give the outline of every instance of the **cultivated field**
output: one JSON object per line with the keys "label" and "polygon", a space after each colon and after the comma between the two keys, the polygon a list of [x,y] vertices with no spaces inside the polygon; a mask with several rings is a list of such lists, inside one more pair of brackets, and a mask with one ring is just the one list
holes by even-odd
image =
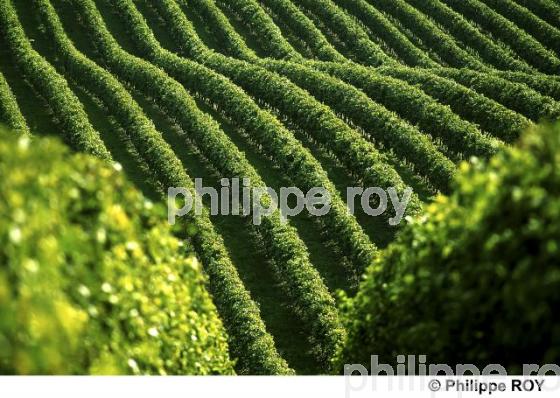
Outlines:
{"label": "cultivated field", "polygon": [[394,238],[401,226],[391,227],[386,217],[370,217],[360,211],[353,216],[346,211],[346,186],[395,188],[400,197],[408,186],[414,188],[406,215],[419,216],[438,193],[448,193],[459,162],[473,158],[488,158],[515,142],[522,132],[537,122],[560,118],[560,2],[556,0],[9,0],[0,0],[0,121],[24,135],[59,135],[75,150],[120,163],[128,177],[151,200],[163,202],[169,186],[194,187],[194,178],[203,178],[206,186],[220,187],[220,178],[248,177],[253,187],[325,187],[332,196],[332,211],[320,218],[303,213],[283,223],[278,212],[254,226],[247,218],[204,214],[189,221],[192,243],[208,277],[208,287],[228,335],[230,355],[237,360],[236,372],[249,374],[326,373],[346,334],[336,303],[339,290],[353,296],[364,270]]}

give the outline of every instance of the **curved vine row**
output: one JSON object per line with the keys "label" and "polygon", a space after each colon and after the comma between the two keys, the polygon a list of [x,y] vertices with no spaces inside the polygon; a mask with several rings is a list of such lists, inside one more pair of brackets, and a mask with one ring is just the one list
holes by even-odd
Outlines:
{"label": "curved vine row", "polygon": [[505,71],[501,72],[496,72],[495,74],[507,80],[524,84],[543,95],[548,96],[560,102],[560,81],[551,79],[549,75],[537,74],[530,74],[519,72],[508,72]]}
{"label": "curved vine row", "polygon": [[24,117],[20,110],[16,99],[2,73],[0,73],[0,124],[3,123],[9,128],[21,134],[29,134],[30,132]]}
{"label": "curved vine row", "polygon": [[229,9],[240,17],[253,36],[271,57],[282,59],[299,59],[300,55],[282,35],[281,31],[274,23],[270,17],[260,6],[255,0],[216,0],[217,4],[222,7]]}
{"label": "curved vine row", "polygon": [[260,3],[278,15],[293,31],[310,49],[314,55],[323,60],[342,62],[347,61],[328,41],[322,33],[315,26],[311,20],[303,13],[289,0],[260,0]]}
{"label": "curved vine row", "polygon": [[380,9],[396,18],[419,37],[425,45],[435,50],[440,57],[449,65],[455,67],[467,67],[475,69],[485,69],[485,65],[477,59],[458,46],[454,40],[437,26],[429,20],[422,14],[403,0],[379,0],[373,1],[369,0],[370,4]]}
{"label": "curved vine row", "polygon": [[546,21],[553,26],[560,29],[560,4],[554,2],[554,0],[515,0],[515,2],[525,7],[542,19]]}
{"label": "curved vine row", "polygon": [[335,0],[335,2],[352,14],[368,28],[370,32],[378,37],[386,43],[407,65],[414,66],[431,67],[440,65],[429,57],[429,56],[416,46],[401,32],[380,12],[370,4],[363,0]]}
{"label": "curved vine row", "polygon": [[445,79],[425,70],[406,68],[378,68],[377,72],[403,80],[413,85],[418,85],[422,90],[442,103],[449,105],[455,113],[470,121],[479,124],[481,128],[498,138],[507,142],[511,142],[519,137],[520,132],[528,127],[530,123],[525,117],[478,93],[451,80]]}
{"label": "curved vine row", "polygon": [[[229,55],[240,58],[249,60],[253,60],[257,59],[255,52],[247,46],[245,42],[239,34],[234,29],[227,18],[215,4],[212,0],[180,0],[178,1],[186,7],[190,7],[211,26],[216,35],[218,40]],[[151,2],[149,6],[156,7]]]}
{"label": "curved vine row", "polygon": [[557,120],[560,116],[560,104],[552,99],[541,94],[523,84],[512,82],[492,74],[479,73],[475,71],[451,69],[442,69],[435,72],[439,76],[451,78],[457,82],[495,100],[510,109],[515,111],[536,122],[542,119]]}
{"label": "curved vine row", "polygon": [[442,26],[455,37],[465,44],[476,50],[486,63],[498,69],[505,70],[515,70],[527,72],[532,72],[533,68],[524,61],[518,58],[516,54],[500,45],[483,33],[475,26],[468,21],[460,14],[450,8],[439,0],[405,0],[411,5],[420,11],[429,16]]}
{"label": "curved vine row", "polygon": [[[348,169],[359,175],[364,183],[388,187],[395,186],[401,193],[405,186],[397,173],[385,163],[383,156],[357,132],[349,127],[332,113],[328,108],[312,98],[309,94],[288,80],[258,65],[251,64],[208,51],[206,55],[199,58],[202,64],[209,66],[228,77],[258,99],[267,101],[271,106],[303,127],[307,126],[312,136],[332,152],[340,156]],[[177,42],[197,43],[199,41],[192,26],[172,0],[163,0],[159,2],[162,15],[172,29],[172,33]],[[411,211],[416,211],[420,206],[417,197],[411,199]],[[182,50],[186,56],[196,57],[197,52],[191,53],[186,45]],[[361,265],[364,261],[352,255]],[[265,90],[271,90],[271,94],[265,95]]]}
{"label": "curved vine row", "polygon": [[544,21],[536,16],[527,9],[517,4],[511,0],[484,0],[486,4],[524,30],[531,35],[546,47],[554,51],[557,57],[560,55],[560,30]]}
{"label": "curved vine row", "polygon": [[321,19],[324,24],[343,42],[347,52],[357,61],[369,65],[391,64],[396,63],[396,60],[385,53],[380,46],[373,42],[369,37],[366,31],[353,19],[345,13],[331,0],[293,0],[294,3],[303,8],[308,10],[314,15]]}
{"label": "curved vine row", "polygon": [[384,105],[413,124],[417,124],[421,129],[435,138],[441,139],[446,147],[448,156],[453,158],[460,155],[488,157],[495,153],[501,145],[499,141],[482,133],[476,125],[462,119],[456,114],[420,89],[401,80],[380,74],[372,69],[354,65],[343,65],[332,63],[324,63],[315,62],[312,67],[322,70],[347,82],[360,89],[372,99]]}
{"label": "curved vine row", "polygon": [[552,52],[548,50],[532,37],[506,18],[502,16],[480,1],[470,0],[441,0],[452,8],[498,36],[514,49],[518,55],[531,65],[546,73],[555,74],[560,74],[560,60],[554,56]]}

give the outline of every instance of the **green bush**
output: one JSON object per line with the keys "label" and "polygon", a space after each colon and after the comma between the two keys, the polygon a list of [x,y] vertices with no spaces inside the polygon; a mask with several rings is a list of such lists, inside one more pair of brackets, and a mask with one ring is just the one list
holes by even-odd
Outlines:
{"label": "green bush", "polygon": [[224,330],[211,299],[204,286],[205,280],[196,258],[180,255],[189,249],[171,234],[163,208],[152,204],[131,186],[117,169],[86,155],[73,155],[56,141],[49,139],[30,139],[0,132],[0,374],[229,374],[233,373]]}
{"label": "green bush", "polygon": [[426,209],[426,213],[411,223],[368,270],[356,297],[343,302],[343,318],[349,334],[345,347],[337,357],[337,369],[341,370],[344,363],[360,363],[369,367],[370,355],[379,355],[380,363],[396,364],[396,355],[427,354],[427,363],[447,363],[453,367],[460,362],[478,365],[500,364],[510,371],[519,371],[522,364],[558,363],[560,359],[560,320],[557,316],[560,299],[560,126],[539,127],[527,133],[518,147],[504,150],[487,162],[462,163],[451,197],[441,196]]}

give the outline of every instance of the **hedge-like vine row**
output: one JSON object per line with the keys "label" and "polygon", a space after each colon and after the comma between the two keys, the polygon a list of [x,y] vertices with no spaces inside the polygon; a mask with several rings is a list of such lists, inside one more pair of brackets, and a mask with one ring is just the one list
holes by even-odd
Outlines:
{"label": "hedge-like vine row", "polygon": [[380,142],[396,154],[399,158],[404,159],[414,165],[416,173],[426,178],[437,189],[446,192],[455,170],[454,164],[439,151],[432,141],[418,130],[378,103],[374,102],[361,91],[350,85],[329,75],[298,64],[280,61],[270,61],[265,64],[269,69],[287,77],[293,82],[307,91],[320,101],[326,104],[335,112],[361,128],[375,142]]}
{"label": "hedge-like vine row", "polygon": [[491,32],[495,35],[500,38],[514,50],[521,57],[531,65],[546,73],[553,74],[560,74],[560,60],[554,56],[552,52],[548,50],[532,37],[506,18],[502,16],[480,1],[470,0],[441,0],[455,10],[461,13],[467,18]]}
{"label": "hedge-like vine row", "polygon": [[391,64],[396,63],[396,60],[385,53],[380,46],[372,41],[367,33],[360,24],[347,14],[331,0],[291,0],[301,8],[309,10],[312,14],[318,18],[343,42],[346,49],[344,55],[350,55],[357,61],[369,65]]}
{"label": "hedge-like vine row", "polygon": [[450,156],[462,154],[467,157],[474,156],[488,157],[495,153],[501,145],[499,141],[482,133],[476,125],[462,119],[456,114],[420,89],[401,80],[379,74],[370,68],[354,65],[344,65],[322,62],[316,62],[312,66],[319,70],[325,71],[358,88],[368,95],[371,99],[384,105],[384,106],[436,138],[441,139],[447,148]]}
{"label": "hedge-like vine row", "polygon": [[560,116],[560,104],[549,97],[544,96],[523,84],[512,82],[501,78],[493,74],[485,74],[474,71],[453,69],[442,69],[435,71],[439,76],[451,78],[457,82],[474,90],[490,98],[536,122],[542,119],[557,120]]}
{"label": "hedge-like vine row", "polygon": [[458,40],[476,50],[483,60],[487,63],[501,70],[516,70],[528,72],[532,72],[532,68],[526,62],[521,60],[512,52],[502,46],[498,45],[488,36],[483,33],[474,25],[469,22],[460,14],[450,8],[439,0],[405,0],[410,4],[420,11],[429,16],[442,26]]}
{"label": "hedge-like vine row", "polygon": [[276,13],[269,7],[265,4],[263,2],[259,1],[260,6],[272,20],[275,25],[279,28],[282,33],[283,37],[291,44],[296,51],[301,55],[302,59],[315,59],[316,57],[311,50],[307,43],[300,37],[295,32],[290,25],[288,25],[283,17]]}
{"label": "hedge-like vine row", "polygon": [[[76,0],[81,4],[80,10],[88,29],[102,50],[109,65],[122,79],[127,81],[145,94],[157,101],[158,105],[172,115],[187,134],[191,136],[201,152],[223,176],[250,178],[251,187],[266,187],[260,177],[244,156],[213,119],[199,110],[182,85],[168,76],[160,69],[125,52],[119,47],[106,29],[100,16],[90,0]],[[326,366],[330,357],[342,340],[345,331],[341,328],[333,299],[318,272],[310,262],[307,249],[292,225],[281,221],[280,214],[277,210],[273,215],[264,218],[259,226],[253,224],[254,230],[263,237],[267,250],[275,266],[276,273],[295,308],[296,312],[309,327],[315,354]],[[137,35],[144,37],[151,34],[141,15],[137,11],[133,3],[128,0],[113,0],[112,3],[120,15],[135,22],[126,25]],[[143,43],[142,47],[146,50],[150,48],[149,44]],[[154,53],[158,50],[152,47]]]}
{"label": "hedge-like vine row", "polygon": [[392,16],[398,20],[420,38],[425,45],[433,49],[448,65],[456,67],[467,67],[477,69],[485,69],[484,64],[461,48],[456,44],[455,40],[433,23],[424,15],[414,8],[402,0],[368,0],[370,4]]}
{"label": "hedge-like vine row", "polygon": [[311,20],[289,0],[260,0],[261,4],[269,9],[281,18],[284,23],[307,45],[315,56],[322,60],[340,62],[346,62],[344,56],[337,51],[328,41],[319,29],[317,29]]}
{"label": "hedge-like vine row", "polygon": [[17,103],[16,99],[2,73],[0,71],[0,124],[4,124],[9,128],[18,133],[29,134],[29,129],[24,117],[21,112]]}
{"label": "hedge-like vine row", "polygon": [[520,132],[530,125],[530,121],[523,116],[476,92],[451,80],[440,77],[428,71],[424,70],[401,67],[402,68],[377,68],[378,73],[397,78],[403,80],[412,85],[417,85],[426,93],[444,104],[449,105],[455,113],[472,122],[479,124],[481,128],[496,137],[507,142],[511,142],[518,138]]}
{"label": "hedge-like vine row", "polygon": [[299,59],[301,56],[282,35],[281,31],[274,23],[269,15],[264,11],[256,0],[215,0],[220,7],[228,9],[242,19],[243,23],[249,30],[252,35],[270,57],[282,59]]}
{"label": "hedge-like vine row", "polygon": [[548,75],[540,74],[530,74],[519,72],[497,71],[495,74],[507,80],[524,84],[543,95],[548,96],[560,102],[560,81],[553,79]]}
{"label": "hedge-like vine row", "polygon": [[556,56],[560,56],[560,30],[537,17],[526,8],[521,6],[510,0],[483,0],[485,4],[489,6],[502,15],[530,34],[542,44],[555,52]]}
{"label": "hedge-like vine row", "polygon": [[[197,228],[198,234],[194,237],[196,248],[203,261],[205,270],[209,277],[211,290],[230,337],[230,347],[234,356],[238,359],[238,368],[243,372],[258,374],[289,374],[293,372],[277,352],[272,337],[266,330],[257,305],[251,298],[230,259],[222,239],[213,228],[206,209],[202,215],[189,219]],[[68,74],[82,86],[103,101],[106,107],[110,109],[133,143],[141,160],[151,167],[164,186],[178,186],[185,187],[194,192],[194,184],[169,146],[129,93],[112,74],[96,64],[77,50],[66,36],[55,11],[47,0],[33,0],[46,28],[46,32],[54,44]]]}
{"label": "hedge-like vine row", "polygon": [[560,4],[559,4],[553,0],[515,0],[515,2],[525,7],[542,19],[550,24],[555,27],[560,29]]}
{"label": "hedge-like vine row", "polygon": [[[218,41],[228,54],[235,57],[248,60],[255,60],[257,57],[254,51],[249,48],[243,39],[235,30],[227,18],[220,9],[216,5],[213,0],[178,0],[179,3],[186,7],[191,7],[202,18],[206,21],[211,28]],[[150,3],[155,8],[156,4]]]}
{"label": "hedge-like vine row", "polygon": [[413,66],[432,67],[440,65],[431,59],[426,53],[417,47],[378,10],[364,0],[334,0],[337,4],[355,17],[365,25],[370,31],[374,35],[378,37],[386,43],[407,65]]}
{"label": "hedge-like vine row", "polygon": [[45,60],[32,48],[19,21],[15,10],[11,4],[10,0],[0,2],[0,32],[3,36],[9,53],[17,67],[21,70],[34,89],[46,100],[67,140],[76,148],[92,154],[110,161],[111,156],[97,132],[90,123],[87,115],[81,103],[69,87],[65,79]]}
{"label": "hedge-like vine row", "polygon": [[[176,11],[176,15],[184,15],[181,7],[191,6],[198,15],[208,17],[211,21],[220,23],[227,22],[221,26],[225,32],[224,35],[237,34],[229,23],[226,16],[222,12],[215,4],[212,0],[163,0],[167,3],[171,1],[172,7]],[[190,41],[178,41],[174,43],[179,52],[189,53],[192,58],[205,58],[208,54],[216,52],[209,48],[198,35],[195,33],[190,36]],[[240,58],[244,59],[246,58],[254,60],[255,55],[251,49],[249,52],[243,50],[241,47],[235,46],[237,49],[230,49]],[[148,2],[146,0],[144,4],[148,4],[157,12],[161,11],[159,2]],[[194,33],[195,31],[194,26],[190,26]],[[215,38],[220,37],[215,32]],[[240,36],[239,39],[243,41]]]}

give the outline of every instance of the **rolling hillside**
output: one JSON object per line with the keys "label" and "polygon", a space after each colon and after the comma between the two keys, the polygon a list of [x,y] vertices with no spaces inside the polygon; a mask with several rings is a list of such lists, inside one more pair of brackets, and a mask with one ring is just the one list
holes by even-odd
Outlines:
{"label": "rolling hillside", "polygon": [[122,164],[127,175],[146,196],[163,203],[168,186],[194,187],[194,178],[203,178],[205,185],[219,188],[221,178],[249,177],[253,187],[325,187],[332,196],[332,209],[324,218],[301,214],[284,224],[277,212],[257,226],[242,217],[204,215],[190,219],[190,238],[208,276],[209,289],[228,335],[231,358],[237,359],[236,371],[242,374],[312,374],[328,372],[331,360],[346,335],[335,304],[338,289],[352,295],[364,270],[399,231],[384,218],[346,212],[346,186],[395,187],[400,196],[408,186],[414,190],[406,215],[417,216],[438,192],[448,193],[459,162],[473,157],[488,158],[516,140],[523,131],[538,121],[560,119],[560,2],[556,0],[9,0],[0,0],[0,122],[23,134],[60,136],[74,149]]}

